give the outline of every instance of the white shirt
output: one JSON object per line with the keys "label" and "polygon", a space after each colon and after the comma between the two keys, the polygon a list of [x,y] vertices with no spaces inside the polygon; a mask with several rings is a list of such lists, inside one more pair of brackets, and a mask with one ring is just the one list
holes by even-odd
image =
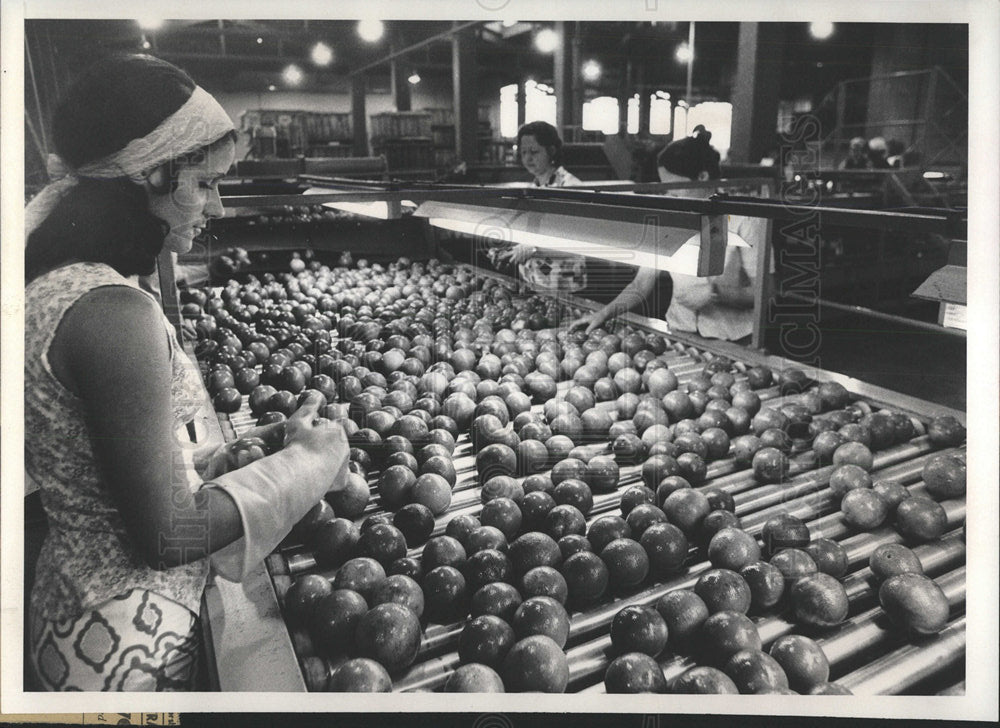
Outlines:
{"label": "white shirt", "polygon": [[[700,277],[672,273],[673,291],[671,302],[665,318],[670,331],[696,333],[703,337],[733,341],[746,337],[753,332],[754,308],[736,308],[720,303],[710,304],[696,311],[684,303],[685,299],[700,293],[709,294],[713,281],[719,280],[722,276]],[[748,243],[749,247],[736,247],[741,264],[740,281],[754,287],[756,268],[756,251],[763,246],[766,224],[765,219],[731,215],[727,217],[730,235],[734,233]],[[773,259],[770,267],[773,272]]]}

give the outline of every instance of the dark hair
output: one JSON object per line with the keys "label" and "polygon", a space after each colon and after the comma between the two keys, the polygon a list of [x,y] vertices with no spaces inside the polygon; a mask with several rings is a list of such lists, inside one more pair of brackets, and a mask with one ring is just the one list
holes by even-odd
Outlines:
{"label": "dark hair", "polygon": [[696,180],[703,171],[708,172],[709,179],[721,178],[720,153],[710,145],[711,133],[701,125],[697,125],[693,136],[683,138],[667,145],[659,154],[657,160],[658,166],[664,167],[668,172]]}
{"label": "dark hair", "polygon": [[540,145],[549,149],[552,163],[557,166],[561,163],[561,153],[563,143],[556,128],[552,125],[543,121],[534,121],[522,125],[517,131],[516,144],[520,147],[523,136],[533,136]]}
{"label": "dark hair", "polygon": [[166,61],[147,55],[112,55],[85,70],[73,83],[55,109],[52,122],[53,138],[56,150],[66,162],[75,167],[106,156],[125,147],[132,140],[144,137],[175,112],[189,99],[196,85],[187,73]]}
{"label": "dark hair", "polygon": [[25,283],[69,261],[99,262],[108,264],[125,277],[151,274],[155,269],[156,257],[162,249],[168,229],[167,224],[150,213],[145,189],[127,179],[82,179],[65,195],[40,225],[30,234],[25,251]]}
{"label": "dark hair", "polygon": [[[52,126],[55,146],[60,156],[74,168],[109,155],[125,147],[130,141],[147,135],[188,100],[196,85],[187,73],[167,62],[147,55],[117,55],[106,58],[87,69],[73,83],[55,109]],[[29,236],[25,252],[25,274],[27,282],[60,265],[73,260],[107,263],[124,276],[151,274],[169,228],[150,212],[146,189],[125,178],[101,180],[83,177],[56,205],[48,216]],[[170,165],[169,186],[176,186],[177,173],[189,155],[182,155]]]}

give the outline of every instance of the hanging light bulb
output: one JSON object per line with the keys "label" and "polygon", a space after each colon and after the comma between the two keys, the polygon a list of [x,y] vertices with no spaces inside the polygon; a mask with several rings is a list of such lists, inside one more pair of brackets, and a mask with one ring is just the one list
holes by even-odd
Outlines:
{"label": "hanging light bulb", "polygon": [[824,40],[830,37],[834,32],[835,27],[832,22],[824,21],[810,22],[809,30],[812,37],[818,40]]}
{"label": "hanging light bulb", "polygon": [[282,71],[282,77],[286,84],[290,86],[297,86],[301,84],[304,78],[304,75],[301,69],[295,64],[290,64]]}
{"label": "hanging light bulb", "polygon": [[675,54],[676,60],[681,63],[689,63],[693,57],[693,52],[686,42],[680,44],[677,48]]}
{"label": "hanging light bulb", "polygon": [[582,68],[582,74],[584,79],[591,82],[597,81],[601,77],[602,71],[601,65],[595,60],[592,59],[585,62]]}
{"label": "hanging light bulb", "polygon": [[323,67],[329,66],[333,60],[333,50],[325,43],[320,41],[315,44],[311,50],[310,55],[312,61],[316,66]]}
{"label": "hanging light bulb", "polygon": [[381,20],[375,19],[362,19],[357,26],[357,32],[362,39],[368,42],[374,43],[381,39],[384,33],[384,24]]}
{"label": "hanging light bulb", "polygon": [[544,28],[535,35],[534,42],[537,49],[543,53],[551,53],[555,51],[559,44],[559,38],[555,31],[550,28]]}
{"label": "hanging light bulb", "polygon": [[420,84],[421,78],[415,70],[407,79],[410,84],[413,85]]}

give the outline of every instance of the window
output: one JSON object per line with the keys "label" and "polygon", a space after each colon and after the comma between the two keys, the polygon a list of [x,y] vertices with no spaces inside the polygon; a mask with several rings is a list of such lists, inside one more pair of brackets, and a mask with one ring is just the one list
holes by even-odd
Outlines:
{"label": "window", "polygon": [[591,100],[584,103],[582,111],[582,128],[587,131],[600,131],[608,135],[617,134],[619,129],[619,106],[618,101],[615,97],[603,96]]}
{"label": "window", "polygon": [[517,94],[518,88],[517,84],[511,84],[500,89],[500,135],[507,138],[513,138],[517,136],[518,123],[518,103]]}
{"label": "window", "polygon": [[556,107],[556,99],[552,88],[544,84],[540,84],[530,80],[525,83],[525,122],[539,121],[545,121],[555,126],[557,122]]}
{"label": "window", "polygon": [[649,132],[656,135],[669,135],[673,127],[671,121],[671,108],[670,95],[665,92],[659,91],[651,96]]}

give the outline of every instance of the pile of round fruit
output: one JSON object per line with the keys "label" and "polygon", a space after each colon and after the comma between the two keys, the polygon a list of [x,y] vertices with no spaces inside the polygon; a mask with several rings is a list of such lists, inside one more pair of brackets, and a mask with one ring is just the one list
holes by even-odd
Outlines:
{"label": "pile of round fruit", "polygon": [[[751,367],[637,330],[573,332],[551,328],[575,313],[553,300],[517,294],[512,285],[433,261],[423,264],[402,259],[391,265],[330,269],[314,264],[297,273],[227,285],[216,295],[188,291],[184,310],[199,335],[196,350],[217,410],[232,414],[238,429],[283,422],[310,388],[328,400],[322,415],[342,422],[352,444],[347,488],[331,494],[303,519],[269,563],[308,685],[315,690],[561,691],[604,688],[609,692],[786,692],[832,694],[849,692],[850,679],[829,680],[849,667],[855,627],[877,631],[868,644],[885,650],[947,628],[964,603],[964,533],[949,534],[964,522],[964,428],[951,416],[927,422],[857,400],[839,383],[811,381],[801,370]],[[273,427],[267,437],[243,436],[236,445],[240,465],[281,446]]]}

